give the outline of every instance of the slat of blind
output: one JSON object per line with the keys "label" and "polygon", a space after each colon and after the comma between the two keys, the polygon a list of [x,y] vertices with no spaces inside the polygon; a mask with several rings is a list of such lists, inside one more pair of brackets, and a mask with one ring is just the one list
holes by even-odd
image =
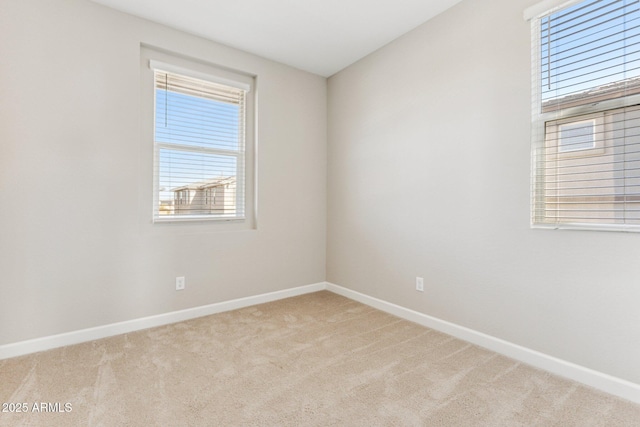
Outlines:
{"label": "slat of blind", "polygon": [[[152,70],[168,72],[178,76],[182,76],[208,82],[216,83],[227,87],[236,88],[248,92],[251,90],[251,85],[245,81],[238,80],[235,75],[232,79],[224,76],[225,75],[214,75],[197,71],[189,68],[185,68],[177,65],[155,60],[149,60],[149,66]],[[224,74],[220,69],[216,74]]]}
{"label": "slat of blind", "polygon": [[[588,9],[589,11],[579,15],[575,15],[570,19],[562,21],[557,18],[547,20],[546,25],[549,30],[543,38],[543,42],[556,42],[560,44],[569,43],[575,39],[584,39],[586,34],[591,35],[604,30],[601,28],[606,26],[610,28],[616,25],[616,20],[629,16],[633,11],[633,9],[629,9],[624,0],[615,0],[608,3],[604,0],[600,0],[589,4],[588,6],[576,9],[576,11],[583,12]],[[595,8],[591,7],[600,3],[602,6]]]}

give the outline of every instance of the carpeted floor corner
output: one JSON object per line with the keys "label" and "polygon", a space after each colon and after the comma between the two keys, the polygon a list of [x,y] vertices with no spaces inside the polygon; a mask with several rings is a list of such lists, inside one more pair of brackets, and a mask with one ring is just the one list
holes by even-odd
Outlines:
{"label": "carpeted floor corner", "polygon": [[[393,316],[325,291],[220,314],[22,357],[0,361],[0,403],[26,403],[28,410],[22,413],[0,412],[0,426],[512,426],[640,426],[640,406],[552,375],[449,336]],[[43,402],[45,411],[33,410]]]}

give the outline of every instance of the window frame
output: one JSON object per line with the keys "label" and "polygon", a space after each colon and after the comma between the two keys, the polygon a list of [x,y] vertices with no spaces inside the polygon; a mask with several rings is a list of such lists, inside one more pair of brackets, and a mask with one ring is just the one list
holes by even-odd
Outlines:
{"label": "window frame", "polygon": [[[555,109],[545,109],[542,102],[541,47],[541,18],[583,2],[584,0],[545,0],[524,10],[524,19],[530,21],[531,29],[531,71],[532,75],[531,98],[532,102],[531,153],[530,208],[530,227],[534,229],[557,229],[640,232],[640,225],[630,224],[587,223],[575,222],[545,222],[539,221],[537,212],[540,206],[545,206],[544,186],[546,177],[544,171],[545,162],[538,158],[545,155],[545,147],[547,139],[546,127],[550,123],[560,124],[564,122],[579,121],[598,116],[604,117],[609,111],[640,105],[640,93],[636,92],[624,97],[601,100],[596,99],[592,102],[581,105],[569,105]],[[559,154],[566,157],[573,156],[578,156],[600,150],[607,150],[606,146],[597,137],[594,149],[567,151]],[[602,121],[595,126],[607,126],[603,119],[595,119]]]}
{"label": "window frame", "polygon": [[[151,224],[194,222],[200,222],[212,225],[217,224],[225,229],[235,230],[254,229],[256,222],[255,196],[256,192],[255,176],[256,116],[256,96],[257,77],[252,74],[223,67],[207,61],[169,52],[152,46],[141,44],[141,77],[142,89],[143,135],[145,146],[150,148],[152,157],[151,185],[152,189],[151,202]],[[161,214],[162,204],[160,200],[159,169],[159,149],[171,148],[171,143],[157,143],[155,139],[155,122],[156,94],[154,68],[180,75],[235,87],[246,87],[244,123],[244,152],[242,161],[238,163],[237,174],[243,174],[244,196],[238,203],[243,203],[243,216],[222,216],[216,213],[181,215],[169,215]],[[185,147],[181,145],[174,147],[184,151]],[[219,149],[199,151],[220,151]]]}

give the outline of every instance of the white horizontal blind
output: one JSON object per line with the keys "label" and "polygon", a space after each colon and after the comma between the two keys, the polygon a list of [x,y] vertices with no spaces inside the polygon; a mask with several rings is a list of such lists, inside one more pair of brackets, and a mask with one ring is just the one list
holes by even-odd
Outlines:
{"label": "white horizontal blind", "polygon": [[542,226],[629,229],[640,225],[640,105],[640,6],[638,0],[586,0],[537,19],[533,21],[534,53],[534,86],[533,180],[533,224]]}
{"label": "white horizontal blind", "polygon": [[162,70],[154,69],[155,91],[155,115],[154,134],[155,156],[155,188],[154,219],[244,219],[245,209],[245,106],[246,91],[243,89]]}

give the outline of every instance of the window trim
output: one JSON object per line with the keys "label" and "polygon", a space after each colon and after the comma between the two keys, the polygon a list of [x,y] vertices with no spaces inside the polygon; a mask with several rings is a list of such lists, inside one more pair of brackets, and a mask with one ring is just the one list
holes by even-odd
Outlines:
{"label": "window trim", "polygon": [[[256,132],[257,76],[253,74],[221,66],[211,62],[170,52],[150,45],[140,44],[141,71],[143,126],[144,145],[151,151],[144,150],[152,156],[150,213],[150,223],[160,224],[201,222],[227,230],[248,230],[256,228],[257,219],[255,155],[256,151]],[[154,136],[155,112],[155,86],[153,65],[163,70],[217,83],[236,87],[242,89],[248,88],[245,101],[245,144],[243,168],[244,176],[244,217],[227,217],[218,215],[204,214],[173,216],[159,215],[162,208],[159,198],[159,160]],[[180,146],[181,151],[186,147]]]}

